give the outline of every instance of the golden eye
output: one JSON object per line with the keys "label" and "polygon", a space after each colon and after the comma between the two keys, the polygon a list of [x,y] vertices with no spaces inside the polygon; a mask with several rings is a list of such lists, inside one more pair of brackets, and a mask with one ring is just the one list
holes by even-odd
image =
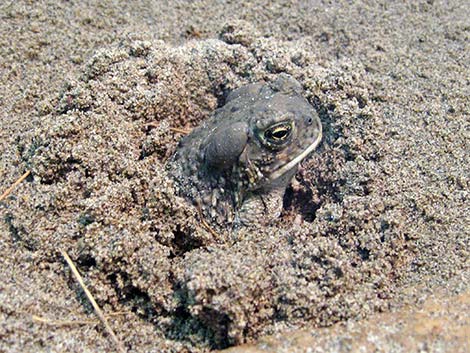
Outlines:
{"label": "golden eye", "polygon": [[292,129],[292,125],[289,123],[284,122],[273,126],[264,131],[264,136],[268,142],[275,143],[275,144],[282,143],[287,140],[291,133]]}

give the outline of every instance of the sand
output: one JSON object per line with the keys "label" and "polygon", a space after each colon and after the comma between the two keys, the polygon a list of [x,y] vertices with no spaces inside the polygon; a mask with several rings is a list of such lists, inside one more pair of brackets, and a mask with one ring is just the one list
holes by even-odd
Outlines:
{"label": "sand", "polygon": [[[0,4],[0,50],[1,192],[28,170],[32,174],[0,203],[0,351],[111,351],[116,350],[60,253],[61,249],[69,253],[120,340],[129,351],[203,352],[231,347],[231,351],[405,351],[462,352],[470,350],[470,296],[469,118],[470,6],[464,2],[421,1],[410,4],[379,2],[330,3],[308,2],[173,3],[136,1],[126,5],[113,2],[22,2]],[[222,103],[227,92],[249,82],[272,80],[282,71],[295,77],[304,87],[305,95],[322,117],[325,135],[322,145],[303,165],[285,195],[283,214],[274,226],[232,234],[228,229],[210,233],[195,208],[177,194],[165,167],[181,136],[173,127],[192,129]]]}

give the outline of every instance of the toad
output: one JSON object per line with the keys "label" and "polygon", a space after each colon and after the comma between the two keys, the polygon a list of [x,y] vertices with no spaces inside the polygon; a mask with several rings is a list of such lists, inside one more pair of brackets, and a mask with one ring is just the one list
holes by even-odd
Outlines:
{"label": "toad", "polygon": [[204,122],[181,140],[178,148],[168,165],[170,173],[175,179],[178,192],[193,202],[202,211],[203,215],[210,223],[225,227],[230,226],[235,227],[265,225],[278,218],[282,210],[284,193],[296,172],[300,162],[310,154],[320,143],[322,136],[322,127],[320,119],[316,111],[302,95],[302,88],[299,82],[287,74],[281,74],[274,82],[249,84],[231,92],[227,97],[224,105],[218,109]]}

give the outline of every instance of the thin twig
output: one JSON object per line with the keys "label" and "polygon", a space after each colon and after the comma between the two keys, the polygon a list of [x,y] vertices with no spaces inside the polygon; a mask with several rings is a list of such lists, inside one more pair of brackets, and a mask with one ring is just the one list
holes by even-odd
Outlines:
{"label": "thin twig", "polygon": [[14,189],[17,186],[29,176],[31,172],[29,169],[27,172],[26,172],[16,181],[0,196],[0,201],[4,200]]}
{"label": "thin twig", "polygon": [[59,250],[69,266],[76,279],[92,305],[97,315],[101,321],[104,325],[109,335],[110,335],[118,349],[122,353],[126,352],[126,351],[122,343],[117,337],[110,326],[100,307],[99,307],[91,293],[87,288],[84,283],[83,279],[79,273],[77,269],[68,255],[64,250]]}

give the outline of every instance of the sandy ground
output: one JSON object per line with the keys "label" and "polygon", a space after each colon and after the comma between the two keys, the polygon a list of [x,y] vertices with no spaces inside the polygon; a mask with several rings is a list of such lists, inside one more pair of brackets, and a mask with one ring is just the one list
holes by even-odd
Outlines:
{"label": "sandy ground", "polygon": [[[469,191],[470,7],[465,1],[422,1],[405,4],[397,2],[239,2],[119,2],[25,1],[0,4],[0,140],[1,152],[0,185],[2,192],[27,170],[32,174],[0,203],[0,351],[114,351],[115,346],[102,327],[60,253],[61,248],[71,256],[120,340],[129,351],[201,352],[230,347],[231,351],[397,351],[464,352],[470,350],[470,222]],[[284,201],[285,210],[276,225],[255,231],[213,234],[204,227],[195,208],[177,195],[164,166],[181,138],[170,127],[193,128],[223,102],[225,93],[246,83],[274,79],[280,72],[291,73],[304,87],[305,95],[323,118],[325,137],[320,149],[304,162],[293,187],[288,189]]]}

